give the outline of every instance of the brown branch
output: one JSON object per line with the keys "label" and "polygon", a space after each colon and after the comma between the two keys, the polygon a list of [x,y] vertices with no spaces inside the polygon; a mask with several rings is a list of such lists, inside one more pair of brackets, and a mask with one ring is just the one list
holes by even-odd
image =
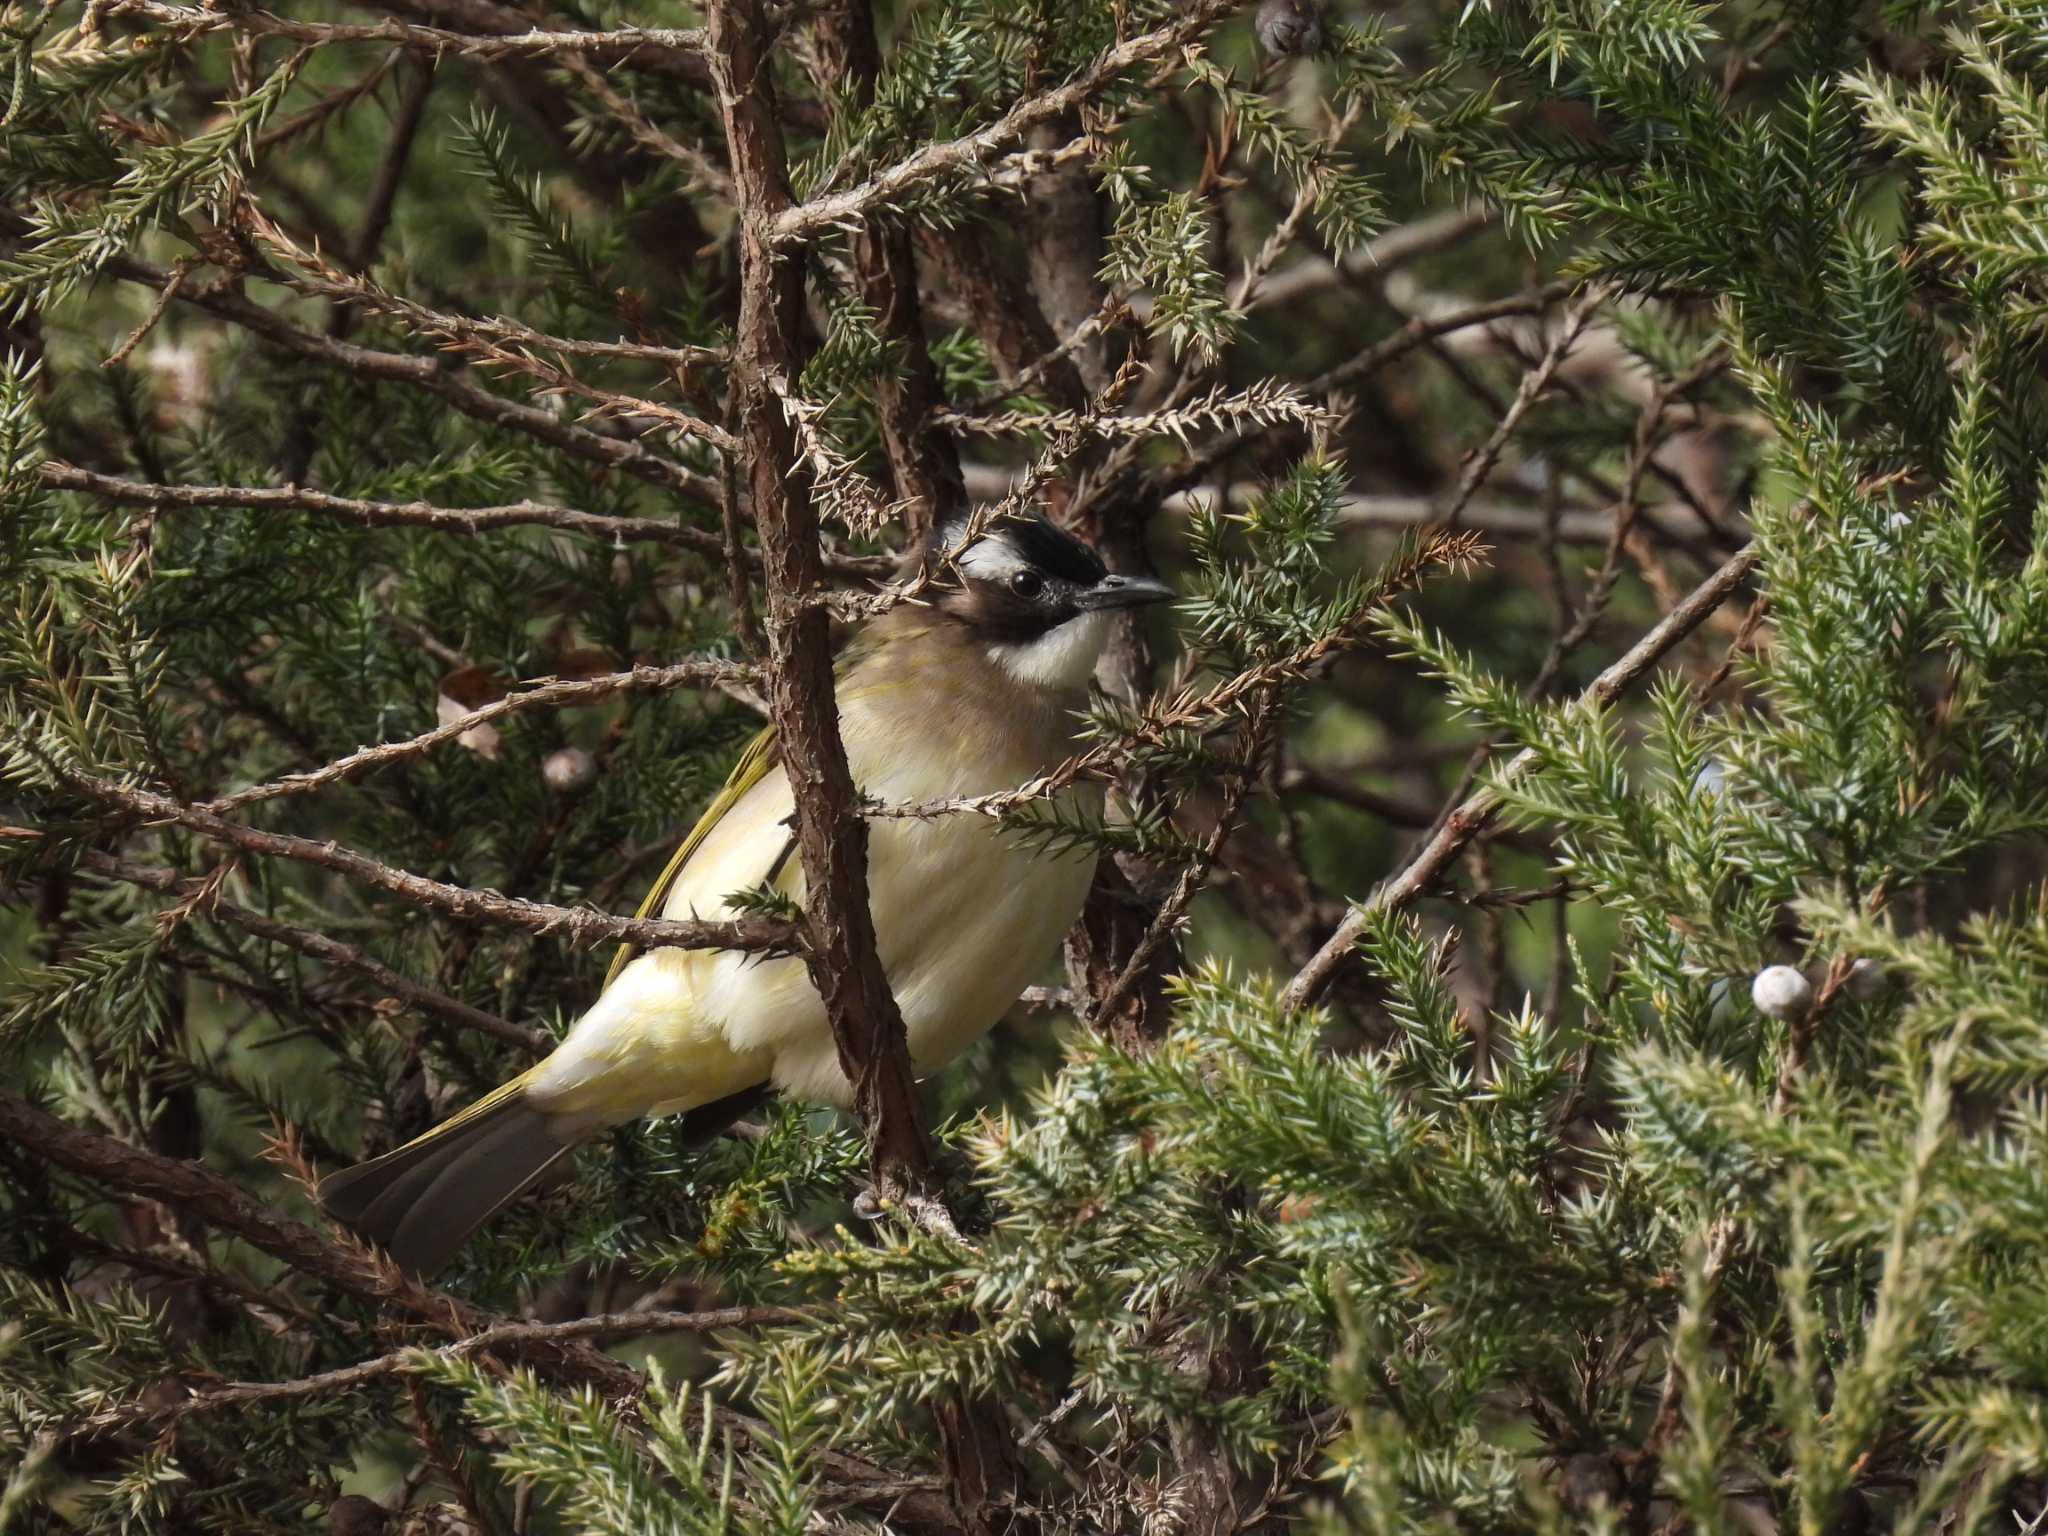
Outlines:
{"label": "brown branch", "polygon": [[1194,0],[1176,21],[1110,48],[1071,81],[1018,102],[993,123],[959,138],[927,146],[852,188],[771,213],[767,236],[777,245],[799,244],[862,218],[931,180],[980,167],[1032,128],[1080,107],[1124,72],[1140,64],[1154,62],[1197,40],[1211,25],[1238,8],[1242,0]]}
{"label": "brown branch", "polygon": [[[1612,512],[1611,528],[1600,566],[1590,581],[1574,617],[1564,623],[1529,690],[1532,696],[1541,697],[1551,686],[1568,659],[1590,635],[1604,613],[1619,578],[1621,557],[1646,510],[1641,500],[1642,481],[1664,439],[1664,423],[1671,400],[1681,398],[1728,365],[1726,346],[1717,343],[1691,368],[1675,380],[1657,380],[1638,415],[1624,469],[1620,497]],[[1564,589],[1558,588],[1561,603]]]}
{"label": "brown branch", "polygon": [[65,1439],[83,1440],[145,1427],[159,1431],[191,1415],[246,1405],[262,1405],[349,1392],[380,1380],[416,1375],[436,1361],[453,1361],[503,1349],[526,1354],[532,1347],[593,1339],[622,1339],[669,1333],[712,1333],[742,1328],[795,1326],[811,1319],[801,1310],[772,1306],[736,1306],[687,1312],[664,1311],[597,1314],[555,1323],[495,1322],[438,1349],[409,1347],[341,1368],[279,1382],[200,1382],[189,1384],[183,1396],[159,1393],[102,1410],[65,1428]]}
{"label": "brown branch", "polygon": [[1390,230],[1333,264],[1317,256],[1266,278],[1244,305],[1249,313],[1358,281],[1375,282],[1413,261],[1459,243],[1496,225],[1498,216],[1484,207],[1432,213]]}
{"label": "brown branch", "polygon": [[[12,1095],[0,1094],[0,1132],[50,1163],[125,1194],[164,1202],[361,1301],[393,1309],[414,1321],[448,1331],[475,1332],[486,1316],[454,1297],[429,1290],[364,1246],[332,1243],[310,1227],[278,1214],[245,1193],[238,1185],[195,1162],[166,1157],[102,1134],[73,1126]],[[581,1378],[602,1383],[612,1391],[637,1391],[636,1374],[590,1350],[583,1351],[591,1359]]]}
{"label": "brown branch", "polygon": [[578,55],[615,66],[651,63],[665,55],[702,52],[702,30],[634,27],[597,31],[538,29],[481,35],[388,19],[370,23],[346,24],[298,20],[259,10],[220,11],[162,4],[154,0],[107,0],[98,13],[108,17],[137,17],[190,37],[225,29],[253,36],[284,38],[315,46],[355,43],[387,43],[437,54],[460,54],[487,62],[510,56]]}
{"label": "brown branch", "polygon": [[1302,392],[1312,397],[1321,397],[1371,375],[1410,351],[1440,337],[1503,319],[1544,313],[1570,291],[1570,283],[1556,281],[1504,298],[1478,302],[1445,314],[1413,316],[1392,334],[1302,386]]}
{"label": "brown branch", "polygon": [[1078,408],[1086,402],[1088,392],[1069,354],[1071,344],[1058,341],[1029,287],[999,265],[991,249],[967,231],[938,230],[920,224],[916,234],[924,251],[938,269],[985,345],[1004,383],[972,405],[979,410],[1042,382],[1049,398],[1061,408]]}
{"label": "brown branch", "polygon": [[[1321,178],[1304,178],[1288,210],[1257,251],[1243,266],[1228,308],[1234,316],[1243,317],[1257,307],[1276,261],[1297,241],[1301,227],[1315,205],[1322,186]],[[1334,154],[1364,111],[1364,99],[1354,97],[1340,114],[1333,115],[1325,128],[1321,149],[1325,155]],[[1368,267],[1373,259],[1370,247],[1353,253],[1353,260],[1362,258]]]}
{"label": "brown branch", "polygon": [[1538,363],[1524,373],[1515,397],[1481,448],[1471,458],[1462,473],[1446,518],[1446,526],[1456,527],[1466,505],[1499,460],[1501,452],[1528,410],[1546,393],[1560,368],[1612,290],[1604,285],[1590,290],[1569,310],[1556,335]]}
{"label": "brown branch", "polygon": [[680,141],[643,113],[629,96],[609,80],[609,70],[603,70],[584,57],[572,54],[561,59],[562,66],[590,92],[643,150],[686,167],[689,175],[681,190],[691,194],[707,193],[730,200],[731,192],[730,179],[711,154],[698,146]]}
{"label": "brown branch", "polygon": [[279,124],[261,131],[254,142],[252,159],[259,158],[277,145],[320,126],[336,114],[345,110],[375,91],[407,54],[401,49],[392,49],[357,81],[320,96],[312,106]]}
{"label": "brown branch", "polygon": [[809,472],[775,382],[800,374],[804,297],[800,256],[777,246],[780,223],[792,206],[783,138],[768,54],[769,34],[761,0],[723,0],[707,10],[713,72],[733,165],[740,238],[742,296],[733,367],[734,390],[763,561],[772,710],[795,799],[798,842],[807,880],[805,956],[870,1141],[878,1186],[900,1200],[918,1193],[928,1180],[929,1153],[919,1122],[903,1022],[877,954],[867,881],[868,831],[847,765],[834,696],[828,613],[809,598],[821,584],[818,525]]}
{"label": "brown branch", "polygon": [[[682,35],[698,39],[695,47],[674,49],[628,40],[637,29],[615,29],[609,32],[583,33],[556,27],[552,32],[565,42],[546,47],[536,44],[529,64],[526,57],[516,58],[494,68],[537,68],[560,50],[573,51],[594,64],[619,65],[682,82],[701,92],[712,89],[711,70],[702,52],[703,34],[700,28]],[[518,7],[495,0],[384,0],[383,9],[406,13],[422,23],[498,38],[523,38],[535,29],[536,18]],[[806,98],[784,102],[784,114],[791,123],[807,130],[821,130],[826,123],[818,103]],[[620,38],[622,46],[584,47],[581,38]]]}
{"label": "brown branch", "polygon": [[[722,540],[704,530],[656,519],[612,516],[528,500],[496,506],[454,509],[418,501],[398,503],[343,497],[300,487],[188,486],[134,481],[51,460],[38,468],[43,482],[54,489],[84,493],[115,502],[166,509],[228,507],[317,513],[366,527],[412,527],[468,535],[514,526],[543,526],[618,542],[655,542],[713,555],[721,552]],[[882,575],[893,569],[892,561],[861,560],[856,574]]]}
{"label": "brown branch", "polygon": [[559,936],[580,947],[622,940],[643,948],[665,947],[732,949],[786,955],[803,950],[802,935],[783,921],[755,917],[719,922],[623,918],[590,910],[555,906],[432,880],[379,862],[337,844],[254,829],[161,794],[86,775],[63,772],[63,781],[80,792],[144,820],[182,825],[216,842],[268,857],[284,858],[330,870],[399,898],[462,921],[503,924],[543,936]]}
{"label": "brown branch", "polygon": [[[1371,920],[1380,913],[1401,910],[1431,888],[1467,844],[1495,815],[1503,802],[1496,788],[1485,787],[1464,800],[1400,872],[1383,882],[1367,901],[1358,905],[1288,985],[1282,1003],[1291,1011],[1307,1006],[1323,988]],[[1729,559],[1631,649],[1597,677],[1578,698],[1578,708],[1593,712],[1608,706],[1719,607],[1757,566],[1761,554],[1752,543]],[[1521,752],[1499,771],[1498,781],[1507,784],[1535,765],[1538,755],[1532,747]]]}
{"label": "brown branch", "polygon": [[402,94],[387,146],[380,160],[367,197],[361,225],[348,255],[356,270],[368,270],[373,263],[395,212],[397,194],[403,181],[435,81],[435,61],[429,60],[416,67]]}
{"label": "brown branch", "polygon": [[[898,351],[897,365],[878,378],[874,398],[885,454],[912,548],[919,546],[935,525],[942,528],[968,512],[957,440],[938,420],[939,382],[923,328],[914,253],[909,225],[884,213],[869,217],[851,240],[858,284],[883,336]],[[932,1404],[948,1489],[971,1532],[990,1532],[995,1507],[1016,1497],[1020,1477],[1007,1443],[1001,1410],[984,1396],[951,1390]],[[815,27],[824,74],[842,80],[854,106],[870,104],[881,66],[870,0],[838,0],[819,15]],[[912,1099],[908,1128],[874,1124],[873,1143],[878,1152],[901,1140],[907,1155],[894,1179],[912,1187],[903,1192],[915,1200],[926,1192],[914,1186],[930,1183]],[[887,1072],[908,1088],[910,1076],[907,1047],[891,1044]],[[884,983],[882,1033],[898,1010]],[[872,1097],[881,1111],[899,1088],[892,1081]],[[932,1199],[941,1227],[951,1229],[951,1216]],[[892,1030],[898,1040],[903,1034],[899,1015]]]}
{"label": "brown branch", "polygon": [[[497,361],[508,346],[603,361],[642,362],[668,369],[702,368],[722,364],[725,354],[720,348],[574,338],[540,330],[507,316],[471,316],[438,309],[394,293],[359,275],[342,271],[293,239],[274,220],[264,217],[251,230],[304,270],[275,269],[261,275],[305,294],[406,321],[421,333],[437,336]],[[731,439],[707,424],[703,435],[721,449],[732,447]]]}
{"label": "brown branch", "polygon": [[[1319,400],[1346,389],[1440,337],[1507,318],[1544,313],[1570,291],[1570,285],[1559,280],[1506,298],[1479,302],[1446,314],[1412,317],[1397,330],[1355,356],[1299,386],[1298,392],[1306,398]],[[1254,442],[1270,440],[1278,433],[1287,442],[1292,428],[1271,429],[1256,439],[1242,432],[1226,432],[1170,468],[1157,472],[1133,494],[1136,504],[1146,505],[1206,482],[1221,464]]]}
{"label": "brown branch", "polygon": [[1106,1033],[1113,1024],[1129,992],[1139,984],[1152,957],[1179,922],[1216,863],[1225,844],[1235,830],[1246,799],[1268,746],[1267,732],[1278,689],[1256,697],[1250,707],[1241,762],[1224,789],[1221,808],[1210,831],[1131,952],[1121,971],[1102,991],[1089,1015],[1091,1026]]}

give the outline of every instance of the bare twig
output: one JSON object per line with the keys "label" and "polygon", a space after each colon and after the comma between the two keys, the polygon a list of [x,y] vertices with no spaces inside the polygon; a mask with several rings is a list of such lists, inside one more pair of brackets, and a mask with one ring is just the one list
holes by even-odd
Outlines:
{"label": "bare twig", "polygon": [[[552,411],[494,393],[435,359],[368,348],[302,329],[276,313],[224,286],[187,282],[177,299],[230,321],[291,352],[369,378],[406,383],[430,392],[465,414],[495,425],[519,431],[582,458],[617,468],[709,507],[717,506],[716,483],[634,440],[610,436],[565,421]],[[124,279],[145,283],[160,291],[170,280],[166,270],[123,256],[107,263],[107,271]]]}
{"label": "bare twig", "polygon": [[[297,270],[281,269],[277,276],[289,287],[396,316],[415,328],[485,362],[524,375],[547,391],[591,401],[594,412],[617,419],[643,418],[683,437],[695,437],[724,453],[734,451],[735,441],[721,426],[659,401],[600,388],[540,352],[587,350],[590,344],[555,345],[559,341],[505,318],[482,323],[438,312],[389,292],[364,277],[348,274],[292,240],[277,223],[253,209],[244,209],[239,225]],[[697,362],[690,354],[622,344],[600,344],[610,353],[656,354],[660,360],[676,365]]]}
{"label": "bare twig", "polygon": [[1490,209],[1474,208],[1435,213],[1390,230],[1334,264],[1316,257],[1266,277],[1243,305],[1250,312],[1285,303],[1353,281],[1379,279],[1417,259],[1456,244],[1495,225],[1496,217]]}
{"label": "bare twig", "polygon": [[1244,732],[1243,760],[1225,788],[1221,809],[1205,842],[1185,867],[1173,890],[1134,949],[1121,972],[1096,1001],[1090,1019],[1099,1030],[1111,1020],[1165,938],[1179,922],[1235,828],[1267,747],[1267,729],[1277,697],[1277,688],[1255,699]]}
{"label": "bare twig", "polygon": [[1525,371],[1514,399],[1484,444],[1466,464],[1446,517],[1447,526],[1456,527],[1467,503],[1495,466],[1504,447],[1529,409],[1547,392],[1558,371],[1600,307],[1610,296],[1611,288],[1601,284],[1588,291],[1568,312],[1538,365]]}
{"label": "bare twig", "polygon": [[375,1382],[418,1374],[437,1361],[463,1360],[479,1354],[504,1351],[522,1353],[533,1346],[586,1340],[632,1338],[671,1333],[715,1333],[745,1328],[794,1326],[809,1319],[801,1310],[771,1306],[737,1306],[686,1312],[663,1311],[596,1314],[555,1323],[495,1322],[438,1349],[406,1348],[345,1367],[278,1382],[195,1382],[181,1394],[162,1393],[102,1410],[67,1427],[66,1439],[83,1440],[143,1427],[159,1430],[194,1414],[350,1392]]}
{"label": "bare twig", "polygon": [[[1511,317],[1544,313],[1570,291],[1568,283],[1552,282],[1507,298],[1483,301],[1446,313],[1411,318],[1395,332],[1300,387],[1300,392],[1311,399],[1328,399],[1437,338]],[[1234,431],[1221,434],[1170,468],[1153,474],[1135,500],[1147,505],[1204,483],[1217,469],[1254,439],[1245,433]]]}

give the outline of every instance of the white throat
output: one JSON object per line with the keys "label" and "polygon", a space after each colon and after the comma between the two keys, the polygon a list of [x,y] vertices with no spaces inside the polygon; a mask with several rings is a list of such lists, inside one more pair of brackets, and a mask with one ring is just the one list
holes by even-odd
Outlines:
{"label": "white throat", "polygon": [[1098,611],[1083,613],[1031,640],[991,646],[991,654],[1014,679],[1027,686],[1056,691],[1078,691],[1086,687],[1108,638],[1110,614]]}

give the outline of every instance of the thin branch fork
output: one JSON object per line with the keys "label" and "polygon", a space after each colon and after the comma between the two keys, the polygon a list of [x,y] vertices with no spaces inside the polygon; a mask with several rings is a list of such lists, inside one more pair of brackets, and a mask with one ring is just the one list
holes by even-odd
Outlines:
{"label": "thin branch fork", "polygon": [[1080,106],[1130,68],[1160,59],[1196,41],[1211,25],[1240,8],[1242,0],[1195,0],[1177,21],[1110,48],[1072,81],[1021,101],[994,122],[960,138],[925,147],[853,188],[781,208],[770,216],[769,237],[776,245],[800,244],[870,213],[929,181],[985,165],[1009,143],[1036,127]]}
{"label": "thin branch fork", "polygon": [[1481,448],[1465,467],[1446,518],[1447,526],[1456,527],[1465,508],[1498,461],[1504,447],[1528,411],[1547,392],[1559,369],[1613,289],[1601,284],[1590,290],[1570,308],[1554,339],[1537,365],[1525,372],[1512,403]]}
{"label": "thin branch fork", "polygon": [[1235,831],[1260,763],[1268,754],[1270,723],[1280,697],[1278,684],[1253,697],[1244,731],[1242,753],[1237,773],[1228,781],[1215,823],[1119,973],[1092,1008],[1089,1017],[1094,1029],[1105,1032],[1132,988],[1136,986],[1167,934],[1177,926],[1216,863],[1224,846]]}
{"label": "thin branch fork", "polygon": [[645,342],[593,340],[546,332],[502,315],[472,316],[439,310],[388,290],[360,274],[347,272],[296,242],[273,220],[261,216],[251,230],[303,270],[281,270],[267,275],[299,292],[408,321],[420,332],[435,334],[495,355],[490,349],[513,347],[603,361],[642,362],[669,369],[721,367],[726,357],[722,347],[666,346]]}
{"label": "thin branch fork", "polygon": [[[1326,399],[1439,338],[1469,328],[1521,316],[1543,314],[1570,292],[1570,285],[1559,280],[1505,298],[1482,301],[1443,315],[1413,317],[1390,335],[1297,388],[1309,399]],[[1209,480],[1217,468],[1253,440],[1248,432],[1230,431],[1207,443],[1180,463],[1156,472],[1137,495],[1144,504],[1186,491]]]}
{"label": "thin branch fork", "polygon": [[757,916],[721,922],[624,918],[591,910],[556,906],[441,882],[389,866],[334,843],[258,830],[158,793],[91,776],[66,773],[64,782],[79,792],[141,820],[181,824],[215,842],[267,857],[280,857],[324,868],[412,903],[462,921],[502,924],[543,936],[561,937],[581,946],[620,940],[644,948],[736,949],[782,956],[803,951],[802,935],[790,924]]}
{"label": "thin branch fork", "polygon": [[[1466,798],[1402,870],[1384,882],[1367,901],[1355,907],[1315,955],[1297,973],[1283,993],[1283,1007],[1295,1012],[1312,1003],[1375,916],[1404,908],[1429,891],[1468,843],[1491,822],[1504,802],[1497,788],[1489,785]],[[1613,704],[1629,687],[1713,613],[1757,567],[1762,553],[1753,542],[1733,555],[1631,649],[1598,676],[1577,699],[1577,708],[1594,713]],[[1508,784],[1530,770],[1539,759],[1536,750],[1528,747],[1507,763],[1497,774],[1497,784]]]}

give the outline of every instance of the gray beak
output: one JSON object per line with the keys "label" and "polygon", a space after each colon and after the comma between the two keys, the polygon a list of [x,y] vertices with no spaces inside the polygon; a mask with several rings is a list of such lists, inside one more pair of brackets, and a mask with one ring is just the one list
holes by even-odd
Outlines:
{"label": "gray beak", "polygon": [[1164,582],[1148,578],[1109,574],[1080,596],[1080,606],[1085,610],[1114,610],[1173,600],[1178,594]]}

